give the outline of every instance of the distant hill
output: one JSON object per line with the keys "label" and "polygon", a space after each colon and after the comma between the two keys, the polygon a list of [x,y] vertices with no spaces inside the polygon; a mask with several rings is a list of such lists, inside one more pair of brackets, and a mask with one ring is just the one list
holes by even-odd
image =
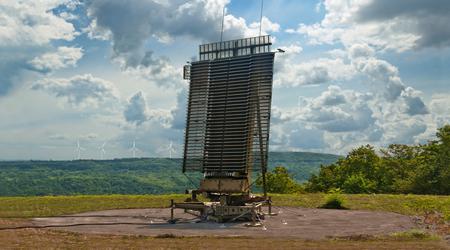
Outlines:
{"label": "distant hill", "polygon": [[[201,176],[199,173],[189,173],[187,178],[181,171],[181,159],[155,158],[139,158],[137,159],[91,160],[63,161],[0,161],[0,196],[56,195],[91,194],[143,194],[178,193],[182,192],[187,188],[195,188]],[[297,152],[269,152],[269,170],[279,165],[285,166],[298,182],[302,182],[308,179],[311,174],[317,172],[321,164],[329,164],[336,161],[339,156],[328,154]]]}

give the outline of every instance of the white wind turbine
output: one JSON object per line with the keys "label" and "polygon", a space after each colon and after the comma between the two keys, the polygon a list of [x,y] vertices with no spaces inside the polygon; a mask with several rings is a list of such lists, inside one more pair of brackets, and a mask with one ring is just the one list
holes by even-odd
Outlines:
{"label": "white wind turbine", "polygon": [[173,142],[171,140],[167,148],[167,149],[169,153],[169,158],[172,158],[172,153],[175,153],[176,152],[173,146]]}
{"label": "white wind turbine", "polygon": [[135,140],[133,140],[132,147],[129,149],[131,150],[133,154],[133,158],[136,158],[136,153],[138,150],[137,146],[136,148],[136,144]]}
{"label": "white wind turbine", "polygon": [[102,145],[102,146],[99,147],[101,160],[105,160],[104,159],[106,152],[105,148],[106,144],[106,143],[105,141]]}
{"label": "white wind turbine", "polygon": [[82,147],[81,148],[80,141],[81,140],[77,139],[77,145],[76,149],[77,155],[77,159],[80,160],[81,158],[81,151],[83,151],[86,149]]}

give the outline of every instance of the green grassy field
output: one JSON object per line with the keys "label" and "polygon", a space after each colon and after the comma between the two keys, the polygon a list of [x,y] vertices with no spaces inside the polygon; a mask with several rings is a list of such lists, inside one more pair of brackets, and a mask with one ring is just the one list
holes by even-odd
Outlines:
{"label": "green grassy field", "polygon": [[[179,201],[183,200],[186,195],[94,195],[72,196],[54,196],[32,197],[0,197],[0,217],[5,218],[25,218],[41,216],[52,216],[90,211],[111,209],[126,208],[167,207],[172,199]],[[448,222],[450,219],[450,196],[418,195],[392,195],[378,194],[374,195],[362,194],[353,195],[347,194],[342,194],[345,201],[345,206],[350,209],[356,209],[394,212],[407,215],[422,215],[428,212],[437,212],[442,214]],[[271,194],[275,206],[297,206],[313,208],[318,207],[324,203],[326,194],[291,194],[287,195],[275,194]]]}
{"label": "green grassy field", "polygon": [[[0,230],[0,248],[39,249],[58,248],[69,249],[159,249],[227,249],[231,248],[248,249],[403,249],[411,250],[422,249],[448,249],[448,245],[441,237],[425,231],[416,231],[406,232],[380,237],[320,240],[316,241],[297,239],[286,239],[268,238],[264,239],[239,237],[180,237],[172,238],[83,234],[43,229],[21,229],[19,230]],[[0,227],[16,226],[27,222],[29,217],[52,216],[98,210],[128,208],[168,207],[171,199],[182,201],[187,195],[87,195],[85,196],[54,196],[32,197],[0,197]],[[360,209],[378,211],[388,211],[408,215],[422,215],[428,212],[436,212],[442,214],[448,222],[450,218],[450,196],[408,195],[342,195],[345,201],[345,206],[350,209]],[[271,194],[275,206],[298,206],[314,208],[324,204],[327,195],[322,194],[303,194],[289,195]]]}

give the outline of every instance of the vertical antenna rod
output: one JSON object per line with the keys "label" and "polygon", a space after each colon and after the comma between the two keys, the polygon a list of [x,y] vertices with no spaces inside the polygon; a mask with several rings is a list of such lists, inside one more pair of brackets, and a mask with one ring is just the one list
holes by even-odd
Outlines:
{"label": "vertical antenna rod", "polygon": [[259,36],[261,36],[262,26],[262,22],[263,8],[263,4],[264,0],[261,0],[261,4],[260,15],[260,23],[259,32]]}
{"label": "vertical antenna rod", "polygon": [[220,42],[224,41],[223,40],[223,36],[224,22],[225,8],[225,4],[223,7],[222,20],[221,29]]}

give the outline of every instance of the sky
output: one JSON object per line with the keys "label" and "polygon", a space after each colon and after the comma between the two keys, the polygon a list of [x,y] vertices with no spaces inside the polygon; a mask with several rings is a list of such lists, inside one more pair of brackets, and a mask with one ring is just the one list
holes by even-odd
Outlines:
{"label": "sky", "polygon": [[[219,41],[224,7],[224,40],[255,36],[259,33],[261,0],[41,0],[1,0],[0,5],[0,160],[42,160],[103,159],[133,157],[133,150],[137,157],[180,157],[182,153],[188,82],[182,79],[182,68],[186,61],[196,60],[199,44]],[[437,129],[450,122],[450,1],[442,0],[340,0],[264,0],[261,32],[273,36],[273,49],[282,48],[286,53],[277,53],[275,59],[270,141],[271,151],[302,151],[343,154],[358,146],[368,144],[381,148],[393,143],[416,144],[433,140]]]}

